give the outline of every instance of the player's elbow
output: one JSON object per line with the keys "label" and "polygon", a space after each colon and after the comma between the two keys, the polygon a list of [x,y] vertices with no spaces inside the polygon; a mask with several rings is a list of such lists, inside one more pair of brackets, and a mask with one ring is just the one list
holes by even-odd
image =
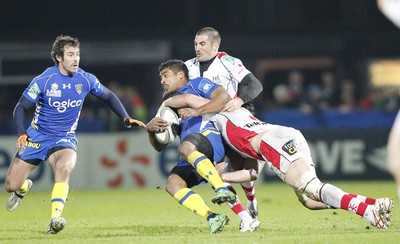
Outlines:
{"label": "player's elbow", "polygon": [[251,181],[254,181],[258,179],[258,175],[259,175],[257,171],[254,169],[249,169],[249,172]]}

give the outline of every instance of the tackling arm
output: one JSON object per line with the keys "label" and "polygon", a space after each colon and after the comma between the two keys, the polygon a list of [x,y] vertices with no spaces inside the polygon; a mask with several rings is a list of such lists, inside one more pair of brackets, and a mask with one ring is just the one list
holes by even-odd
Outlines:
{"label": "tackling arm", "polygon": [[211,113],[217,113],[221,111],[229,100],[230,100],[230,96],[229,95],[223,87],[217,87],[212,93],[210,97],[212,99],[209,102],[195,108],[185,108],[179,109],[179,114],[182,119],[185,119],[191,116],[197,116],[206,114]]}
{"label": "tackling arm", "polygon": [[206,98],[190,94],[180,94],[182,95],[177,95],[173,97],[171,97],[164,101],[164,105],[169,107],[178,108],[189,107],[193,108],[197,108],[209,102],[210,100]]}

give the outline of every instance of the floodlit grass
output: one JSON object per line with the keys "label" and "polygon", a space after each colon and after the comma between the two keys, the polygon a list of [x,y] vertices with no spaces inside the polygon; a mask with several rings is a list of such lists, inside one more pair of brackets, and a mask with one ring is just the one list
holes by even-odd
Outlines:
{"label": "floodlit grass", "polygon": [[[128,243],[260,243],[395,243],[400,239],[399,210],[394,208],[392,226],[386,230],[379,230],[372,227],[367,228],[367,221],[354,214],[340,210],[311,211],[304,208],[298,201],[291,189],[282,183],[272,183],[258,184],[256,188],[260,212],[259,218],[262,223],[262,227],[254,233],[240,233],[238,229],[239,220],[226,205],[218,206],[212,204],[210,200],[213,195],[211,188],[207,185],[194,188],[203,197],[205,201],[213,210],[227,214],[231,220],[222,233],[210,235],[207,222],[201,218],[196,216],[181,206],[162,189],[141,189],[97,191],[77,191],[71,190],[63,215],[67,221],[66,229],[56,235],[49,235],[45,233],[50,216],[50,192],[38,192],[33,188],[16,211],[8,213],[3,206],[0,211],[0,242],[7,243],[113,243],[117,244]],[[336,185],[349,192],[376,197],[387,196],[397,200],[394,184],[390,181],[366,182],[359,182],[332,182]],[[5,205],[8,195],[4,192],[0,197],[1,203]],[[245,204],[245,199],[240,187],[236,187],[242,200]]]}

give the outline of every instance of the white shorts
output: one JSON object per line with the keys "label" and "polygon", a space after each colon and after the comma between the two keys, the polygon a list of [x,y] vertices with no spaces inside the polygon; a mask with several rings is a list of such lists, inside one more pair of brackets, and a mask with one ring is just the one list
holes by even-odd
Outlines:
{"label": "white shorts", "polygon": [[283,180],[288,169],[291,163],[298,159],[303,157],[313,165],[311,158],[310,150],[306,141],[304,137],[301,132],[291,127],[279,126],[276,125],[263,136],[260,148],[263,157],[269,167]]}

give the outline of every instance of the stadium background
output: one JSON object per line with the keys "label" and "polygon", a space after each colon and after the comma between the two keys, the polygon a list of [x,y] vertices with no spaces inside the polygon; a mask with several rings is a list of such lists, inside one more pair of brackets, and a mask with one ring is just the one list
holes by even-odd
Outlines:
{"label": "stadium background", "polygon": [[[256,101],[258,117],[272,123],[293,126],[302,130],[309,141],[321,179],[391,179],[386,169],[386,142],[390,126],[399,107],[397,94],[394,105],[389,109],[362,106],[357,102],[350,108],[342,105],[340,94],[336,95],[336,101],[330,109],[306,114],[300,107],[282,108],[274,105],[273,91],[276,86],[287,82],[287,74],[294,70],[304,73],[306,86],[319,81],[320,74],[326,71],[334,73],[337,88],[348,80],[353,80],[354,101],[363,101],[368,97],[372,84],[395,92],[399,81],[400,31],[377,10],[376,1],[350,0],[305,0],[201,1],[197,0],[157,1],[57,1],[1,1],[0,36],[0,182],[4,183],[4,177],[14,152],[15,130],[12,121],[12,111],[23,90],[34,76],[53,64],[50,58],[51,43],[57,35],[66,34],[79,37],[82,45],[81,67],[94,74],[106,85],[116,89],[134,88],[146,107],[146,114],[132,108],[132,113],[137,112],[147,120],[154,115],[154,108],[159,104],[160,90],[157,67],[160,62],[170,58],[187,59],[193,57],[193,38],[196,31],[203,26],[212,26],[219,30],[222,36],[221,50],[242,59],[245,65],[263,82],[264,92]],[[89,97],[86,102],[79,128],[79,160],[71,185],[76,188],[113,188],[139,186],[162,186],[169,168],[177,155],[173,144],[166,152],[156,153],[147,142],[146,132],[140,131],[124,131],[111,115]],[[35,189],[44,189],[51,186],[47,183],[51,178],[50,168],[45,166],[35,172]],[[265,173],[263,180],[276,180],[274,176]]]}

